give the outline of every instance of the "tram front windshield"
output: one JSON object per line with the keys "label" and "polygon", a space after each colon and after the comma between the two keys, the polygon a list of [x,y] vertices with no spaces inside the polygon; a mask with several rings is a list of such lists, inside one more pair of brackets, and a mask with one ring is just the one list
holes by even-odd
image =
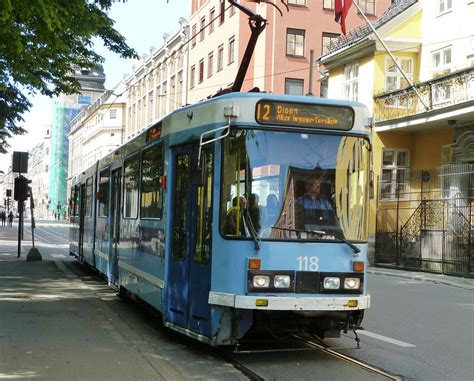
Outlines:
{"label": "tram front windshield", "polygon": [[230,239],[291,240],[334,240],[342,238],[353,241],[367,241],[369,144],[363,137],[264,130],[236,129],[223,142],[223,160],[220,214],[220,229],[223,236]]}

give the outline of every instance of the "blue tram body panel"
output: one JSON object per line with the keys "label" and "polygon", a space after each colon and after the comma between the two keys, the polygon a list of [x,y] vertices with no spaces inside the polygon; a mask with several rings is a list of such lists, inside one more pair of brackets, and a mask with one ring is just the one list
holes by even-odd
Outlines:
{"label": "blue tram body panel", "polygon": [[[160,311],[166,326],[212,345],[235,344],[250,331],[271,328],[278,332],[294,331],[298,327],[322,336],[336,335],[342,329],[357,328],[370,301],[363,267],[367,262],[367,227],[369,172],[369,134],[367,109],[360,103],[271,94],[227,94],[175,111],[101,160],[73,181],[71,209],[70,252],[103,274],[110,284],[127,290]],[[271,197],[277,200],[276,213],[271,211]],[[250,269],[250,259],[259,259],[258,266]],[[319,211],[323,203],[329,211]]]}

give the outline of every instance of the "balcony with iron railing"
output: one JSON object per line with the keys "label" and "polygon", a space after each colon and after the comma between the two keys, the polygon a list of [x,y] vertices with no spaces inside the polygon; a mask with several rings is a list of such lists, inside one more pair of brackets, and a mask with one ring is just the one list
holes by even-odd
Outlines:
{"label": "balcony with iron railing", "polygon": [[462,106],[464,102],[474,101],[474,66],[466,69],[443,75],[431,80],[416,84],[415,86],[423,101],[421,101],[413,88],[407,88],[377,95],[374,96],[374,121],[376,124],[399,119],[420,116],[425,113],[448,111],[457,106]]}

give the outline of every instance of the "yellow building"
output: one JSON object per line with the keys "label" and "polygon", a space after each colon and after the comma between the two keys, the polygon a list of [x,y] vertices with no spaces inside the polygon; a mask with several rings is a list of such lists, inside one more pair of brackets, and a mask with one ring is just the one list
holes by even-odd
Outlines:
{"label": "yellow building", "polygon": [[325,70],[328,81],[328,97],[360,101],[368,106],[372,113],[373,145],[374,195],[371,201],[370,233],[374,243],[374,260],[376,264],[472,276],[474,265],[474,230],[474,38],[471,27],[474,14],[474,1],[419,0],[398,0],[372,26],[393,55],[393,59],[368,24],[333,42],[327,53],[317,60],[321,70]]}

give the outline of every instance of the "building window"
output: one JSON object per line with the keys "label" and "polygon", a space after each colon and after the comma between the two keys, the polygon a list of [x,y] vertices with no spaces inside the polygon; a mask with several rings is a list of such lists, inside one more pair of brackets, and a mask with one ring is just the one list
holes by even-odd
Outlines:
{"label": "building window", "polygon": [[287,37],[286,54],[294,56],[304,56],[305,31],[296,29],[287,29]]}
{"label": "building window", "polygon": [[196,45],[196,39],[197,27],[195,23],[192,27],[191,38],[191,48],[194,48]]}
{"label": "building window", "polygon": [[125,218],[136,218],[138,213],[138,181],[139,159],[138,154],[133,157],[125,161],[124,165],[125,169],[124,180],[124,205],[123,214]]}
{"label": "building window", "polygon": [[447,47],[440,50],[436,51],[432,53],[432,73],[433,77],[449,73],[451,65],[451,47]]}
{"label": "building window", "polygon": [[230,64],[234,62],[235,48],[235,38],[234,36],[229,39],[228,62],[228,64]]}
{"label": "building window", "polygon": [[474,67],[474,54],[472,54],[467,56],[467,67],[472,67],[470,68]]}
{"label": "building window", "polygon": [[115,119],[117,116],[117,110],[115,109],[111,109],[109,113],[109,118],[111,119]]}
{"label": "building window", "polygon": [[218,49],[217,64],[217,71],[218,71],[222,70],[223,66],[224,52],[224,46],[222,45],[220,45]]}
{"label": "building window", "polygon": [[167,111],[168,97],[168,85],[167,81],[164,81],[162,85],[163,92],[162,96],[162,100],[161,107],[162,105],[161,115],[165,115]]}
{"label": "building window", "polygon": [[191,89],[194,88],[195,84],[195,74],[196,68],[195,70],[195,66],[194,64],[191,68],[190,75],[190,87]]}
{"label": "building window", "polygon": [[394,149],[383,149],[382,160],[382,178],[380,184],[380,198],[386,200],[391,200],[399,198],[405,198],[408,196],[409,182],[408,183],[409,177],[410,155],[408,150]]}
{"label": "building window", "polygon": [[[408,88],[409,84],[408,83],[394,62],[391,58],[387,57],[385,61],[385,88],[387,92]],[[404,58],[396,57],[397,62],[401,67],[407,76],[412,82],[413,79],[413,60],[409,58]],[[391,99],[387,99],[386,102],[387,107],[408,107],[409,104],[411,104],[407,98],[403,99],[400,97]]]}
{"label": "building window", "polygon": [[203,41],[205,36],[205,28],[206,20],[205,16],[201,18],[200,23],[200,41]]}
{"label": "building window", "polygon": [[87,96],[79,95],[77,99],[78,99],[78,104],[87,105],[91,104],[92,102],[92,98],[89,96]]}
{"label": "building window", "polygon": [[219,21],[219,25],[223,24],[225,20],[225,0],[220,0],[220,12]]}
{"label": "building window", "polygon": [[148,104],[147,117],[147,121],[149,124],[152,120],[153,122],[153,112],[154,94],[154,90],[151,90],[148,94]]}
{"label": "building window", "polygon": [[288,0],[288,4],[293,5],[306,6],[306,0]]}
{"label": "building window", "polygon": [[331,43],[339,38],[340,34],[330,33],[323,32],[322,37],[322,48],[321,52],[323,56],[324,55],[328,53],[329,49]]}
{"label": "building window", "polygon": [[211,34],[214,30],[214,20],[216,16],[215,15],[215,8],[213,8],[210,10],[209,19],[210,17],[209,26],[209,34]]}
{"label": "building window", "polygon": [[178,73],[177,78],[177,88],[176,93],[177,91],[176,104],[176,108],[180,108],[182,106],[183,102],[183,72],[181,69]]}
{"label": "building window", "polygon": [[229,9],[229,17],[232,17],[236,12],[234,5],[231,5]]}
{"label": "building window", "polygon": [[451,10],[452,8],[452,0],[438,0],[438,12],[439,14],[447,12]]}
{"label": "building window", "polygon": [[334,10],[334,0],[323,0],[323,9]]}
{"label": "building window", "polygon": [[346,65],[344,71],[344,99],[352,101],[358,101],[358,64]]}
{"label": "building window", "polygon": [[294,95],[303,95],[304,84],[304,80],[298,79],[285,79],[285,94]]}
{"label": "building window", "polygon": [[375,0],[357,0],[359,6],[365,15],[375,15]]}
{"label": "building window", "polygon": [[199,62],[199,83],[202,83],[204,78],[204,59],[201,59]]}
{"label": "building window", "polygon": [[[387,91],[393,91],[405,88],[409,86],[408,82],[405,79],[392,59],[387,57],[385,63],[385,86]],[[396,60],[407,76],[411,81],[413,78],[413,60],[409,58],[402,58],[396,57]]]}
{"label": "building window", "polygon": [[208,78],[212,76],[213,74],[213,52],[210,52],[208,56]]}
{"label": "building window", "polygon": [[[451,46],[443,49],[436,51],[432,53],[432,78],[440,77],[444,76],[450,73],[452,58]],[[433,85],[432,90],[432,100],[433,104],[438,104],[446,102],[451,101],[453,93],[452,83],[451,79],[446,81],[438,82]]]}

